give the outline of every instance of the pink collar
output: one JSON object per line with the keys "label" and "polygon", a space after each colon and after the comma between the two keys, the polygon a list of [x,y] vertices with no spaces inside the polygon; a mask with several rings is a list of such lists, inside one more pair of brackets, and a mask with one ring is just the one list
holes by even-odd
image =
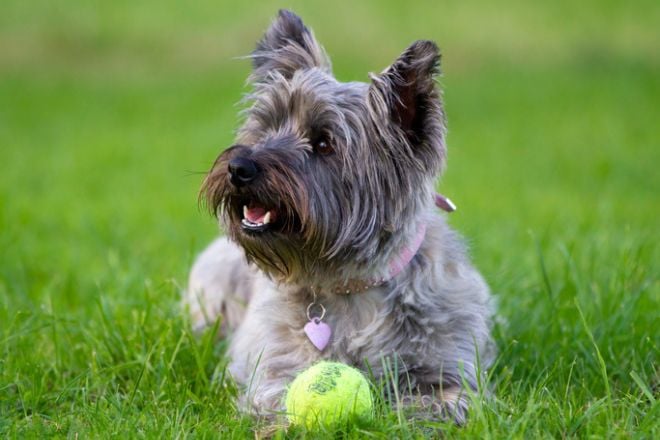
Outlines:
{"label": "pink collar", "polygon": [[[344,284],[336,287],[332,289],[333,293],[347,295],[353,293],[359,293],[380,285],[399,275],[415,256],[419,250],[426,234],[426,224],[420,222],[418,230],[411,243],[403,247],[399,253],[389,262],[388,269],[388,276],[380,278],[366,280],[354,279],[349,280]],[[450,213],[456,210],[456,207],[450,199],[440,194],[435,194],[434,201],[437,207],[445,211]]]}
{"label": "pink collar", "polygon": [[400,253],[393,258],[389,263],[389,279],[396,277],[410,262],[417,253],[426,234],[426,224],[420,223],[416,234],[412,242],[408,245],[404,246]]}
{"label": "pink collar", "polygon": [[333,293],[347,295],[354,293],[361,293],[373,287],[379,286],[400,274],[415,256],[420,248],[426,233],[426,224],[420,222],[418,230],[412,242],[402,248],[402,250],[389,262],[387,275],[383,277],[364,280],[362,279],[351,279],[342,285],[335,286],[332,290]]}
{"label": "pink collar", "polygon": [[[343,285],[332,290],[333,293],[344,294],[358,293],[367,290],[372,287],[378,286],[399,275],[415,256],[419,250],[426,234],[426,224],[419,223],[418,231],[410,244],[403,247],[399,254],[389,262],[388,276],[380,279],[364,280],[349,280]],[[319,351],[323,351],[330,341],[332,334],[332,329],[327,323],[323,322],[326,310],[321,303],[317,303],[316,292],[312,290],[314,294],[313,302],[308,305],[306,312],[308,321],[302,329],[310,341]],[[435,200],[436,206],[448,212],[452,212],[456,209],[455,205],[447,198],[439,194],[435,194]],[[311,312],[315,305],[320,309],[320,316],[313,316]]]}
{"label": "pink collar", "polygon": [[[417,253],[426,234],[426,224],[420,222],[418,230],[412,242],[408,245],[404,246],[400,253],[395,258],[390,261],[388,271],[388,277],[378,279],[364,280],[349,280],[343,285],[332,289],[332,293],[348,295],[352,293],[360,293],[374,287],[378,286],[395,277],[406,267]],[[303,327],[303,331],[316,349],[322,352],[330,342],[333,332],[332,327],[327,323],[322,321],[325,316],[326,310],[322,303],[317,302],[316,292],[312,289],[313,295],[313,301],[307,306],[306,313],[308,321]],[[320,312],[320,315],[314,315],[314,312]]]}

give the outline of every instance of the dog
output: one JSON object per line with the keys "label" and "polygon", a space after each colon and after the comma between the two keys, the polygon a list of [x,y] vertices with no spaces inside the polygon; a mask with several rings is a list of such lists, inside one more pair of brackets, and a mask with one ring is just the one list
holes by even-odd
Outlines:
{"label": "dog", "polygon": [[298,373],[320,360],[335,360],[361,368],[398,389],[393,406],[462,424],[467,417],[470,389],[476,390],[495,353],[491,336],[492,302],[487,284],[471,264],[459,236],[449,228],[435,201],[449,210],[452,203],[435,193],[434,185],[445,164],[445,115],[437,83],[440,55],[435,42],[416,41],[379,75],[370,74],[370,82],[339,82],[334,78],[328,57],[311,32],[297,15],[282,9],[250,56],[253,66],[243,125],[238,131],[235,144],[221,153],[204,179],[200,196],[225,227],[227,237],[218,238],[198,257],[191,270],[184,301],[197,331],[221,319],[221,333],[229,339],[229,371],[242,390],[240,403],[248,412],[267,417],[284,411],[283,398],[287,386]]}

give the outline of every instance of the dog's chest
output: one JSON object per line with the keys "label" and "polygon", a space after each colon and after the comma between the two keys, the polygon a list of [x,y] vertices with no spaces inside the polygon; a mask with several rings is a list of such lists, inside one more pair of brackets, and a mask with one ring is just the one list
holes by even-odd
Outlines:
{"label": "dog's chest", "polygon": [[[387,332],[387,328],[391,325],[387,312],[388,308],[384,300],[382,292],[377,289],[371,291],[353,295],[338,296],[320,301],[325,311],[323,318],[320,323],[328,326],[330,334],[327,346],[321,350],[315,347],[313,342],[304,330],[308,317],[300,322],[303,332],[299,333],[302,343],[307,345],[317,354],[318,358],[330,358],[353,362],[363,361],[365,357],[369,358],[380,351],[373,343],[378,344],[379,335]],[[318,314],[312,318],[318,321]]]}

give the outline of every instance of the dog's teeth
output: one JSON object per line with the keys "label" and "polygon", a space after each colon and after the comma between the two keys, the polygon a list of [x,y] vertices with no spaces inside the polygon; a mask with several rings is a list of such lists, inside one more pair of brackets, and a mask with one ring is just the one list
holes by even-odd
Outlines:
{"label": "dog's teeth", "polygon": [[245,204],[243,207],[243,214],[244,218],[247,218],[248,216],[248,208]]}
{"label": "dog's teeth", "polygon": [[263,224],[268,224],[270,221],[271,216],[271,212],[269,211],[268,211],[265,216],[263,220]]}

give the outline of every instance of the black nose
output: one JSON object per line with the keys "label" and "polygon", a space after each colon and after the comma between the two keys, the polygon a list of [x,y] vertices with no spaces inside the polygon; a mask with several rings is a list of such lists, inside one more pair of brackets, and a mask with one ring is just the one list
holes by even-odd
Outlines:
{"label": "black nose", "polygon": [[238,187],[247,185],[255,179],[258,174],[258,169],[255,162],[246,158],[238,157],[229,161],[228,166],[228,171],[230,175],[230,180],[234,185]]}

